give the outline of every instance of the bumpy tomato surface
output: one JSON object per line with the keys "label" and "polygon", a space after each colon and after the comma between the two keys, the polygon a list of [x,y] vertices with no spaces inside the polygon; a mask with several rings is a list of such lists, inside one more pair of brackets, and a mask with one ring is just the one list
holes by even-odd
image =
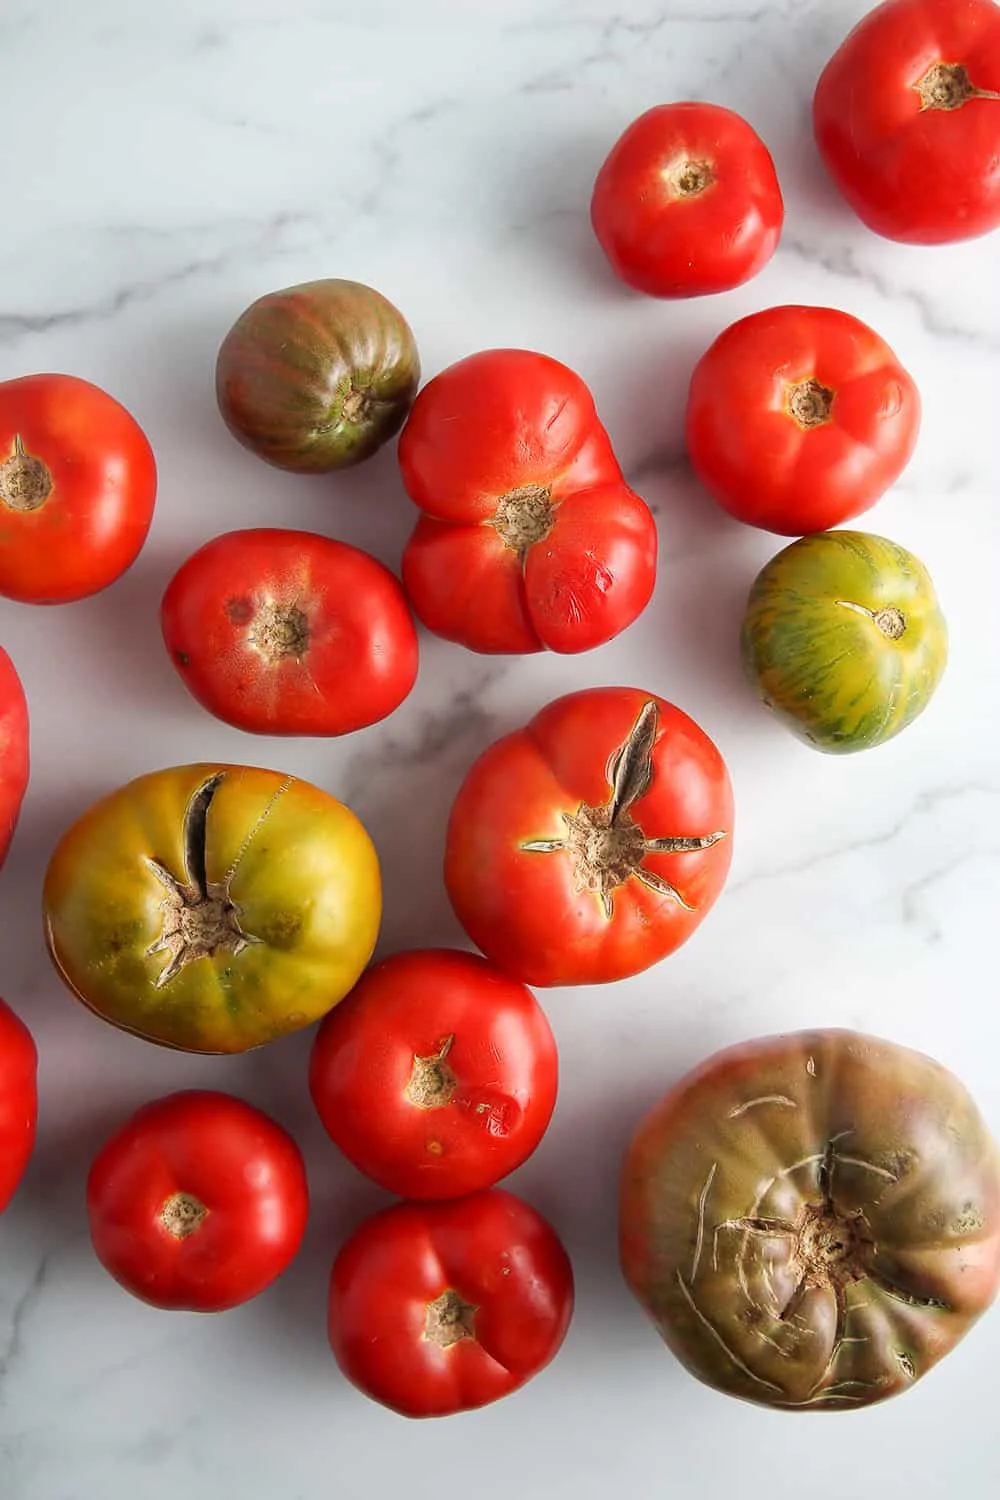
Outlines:
{"label": "bumpy tomato surface", "polygon": [[107,587],[133,563],[146,539],[154,510],[157,482],[155,458],[145,434],[127,410],[100,388],[74,376],[40,373],[0,383],[0,594],[25,603],[56,604],[87,597]]}
{"label": "bumpy tomato surface", "polygon": [[888,0],[874,9],[854,28],[823,70],[815,91],[812,111],[819,152],[844,198],[868,227],[889,239],[917,244],[939,244],[974,238],[1000,227],[1000,8],[990,0]]}
{"label": "bumpy tomato surface", "polygon": [[172,661],[196,700],[222,720],[249,732],[298,735],[342,735],[373,723],[393,712],[412,689],[418,670],[417,634],[401,584],[387,568],[365,552],[341,542],[303,531],[263,528],[226,533],[204,544],[182,565],[169,584],[161,606],[162,633]]}
{"label": "bumpy tomato surface", "polygon": [[722,890],[732,858],[733,800],[728,770],[715,744],[684,712],[663,700],[635,688],[596,688],[570,694],[549,704],[523,728],[495,742],[472,766],[453,804],[447,834],[445,877],[451,904],[470,937],[492,961],[527,984],[551,986],[606,982],[637,973],[677,949],[700,924]]}
{"label": "bumpy tomato surface", "polygon": [[641,1122],[627,1152],[621,1178],[621,1256],[626,1281],[678,1358],[702,1381],[750,1401],[785,1409],[850,1409],[905,1391],[956,1344],[994,1298],[1000,1279],[1000,1170],[996,1148],[974,1103],[959,1080],[929,1058],[884,1040],[828,1029],[759,1039],[719,1052],[681,1080]]}
{"label": "bumpy tomato surface", "polygon": [[0,1213],[7,1207],[26,1169],[34,1147],[37,1121],[37,1052],[31,1032],[4,1001],[0,1000]]}
{"label": "bumpy tomato surface", "polygon": [[591,200],[591,221],[598,240],[617,275],[634,289],[661,297],[685,297],[719,292],[738,286],[757,274],[772,256],[780,238],[784,213],[780,187],[770,152],[746,120],[730,110],[711,103],[679,102],[649,108],[625,130],[598,173]]}
{"label": "bumpy tomato surface", "polygon": [[920,401],[916,386],[887,344],[870,327],[846,313],[825,307],[778,306],[747,316],[728,327],[701,357],[691,378],[686,415],[687,444],[694,471],[720,504],[738,520],[782,535],[801,535],[838,525],[870,508],[902,473],[914,450],[920,425]]}
{"label": "bumpy tomato surface", "polygon": [[332,1268],[327,1325],[332,1350],[344,1374],[365,1394],[404,1415],[416,1418],[440,1416],[487,1405],[520,1387],[552,1360],[563,1342],[573,1311],[573,1274],[568,1256],[553,1228],[531,1206],[507,1191],[495,1189],[439,1204],[396,1204],[364,1221],[341,1248]]}
{"label": "bumpy tomato surface", "polygon": [[480,352],[456,363],[432,379],[419,394],[398,442],[402,479],[411,498],[423,512],[403,555],[403,580],[419,619],[434,633],[483,653],[580,652],[608,641],[633,622],[649,602],[655,583],[657,544],[655,523],[646,503],[628,488],[586,385],[571,369],[544,355],[522,350],[500,349]]}
{"label": "bumpy tomato surface", "polygon": [[308,1186],[302,1154],[290,1135],[263,1112],[228,1094],[204,1090],[178,1092],[141,1107],[105,1144],[92,1164],[87,1181],[87,1205],[92,1245],[104,1268],[131,1294],[162,1309],[213,1312],[229,1309],[259,1294],[286,1269],[300,1247],[308,1217]]}
{"label": "bumpy tomato surface", "polygon": [[281,772],[231,765],[197,764],[150,772],[98,801],[66,831],[51,857],[44,883],[45,933],[50,953],[61,976],[77,997],[104,1019],[151,1041],[193,1052],[239,1053],[308,1025],[323,1015],[351,989],[372,954],[381,918],[380,872],[376,852],[363,826],[348,808],[313,785]]}
{"label": "bumpy tomato surface", "polygon": [[13,664],[6,652],[0,647],[0,867],[6,858],[17,824],[30,773],[30,752],[28,707],[21,681]]}
{"label": "bumpy tomato surface", "polygon": [[315,1037],[308,1079],[313,1100],[329,1136],[361,1171],[400,1197],[426,1199],[456,1196],[491,1186],[521,1164],[536,1148],[549,1122],[556,1101],[558,1061],[555,1040],[543,1010],[529,990],[478,956],[456,950],[430,949],[395,954],[369,969],[347,999],[325,1018]]}

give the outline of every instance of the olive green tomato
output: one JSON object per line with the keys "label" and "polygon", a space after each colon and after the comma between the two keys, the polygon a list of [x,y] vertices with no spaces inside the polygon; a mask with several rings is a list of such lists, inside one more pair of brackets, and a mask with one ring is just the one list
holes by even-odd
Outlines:
{"label": "olive green tomato", "polygon": [[785,548],[766,564],[752,585],[740,639],[745,673],[763,701],[796,735],[823,752],[850,753],[884,743],[905,728],[926,708],[945,670],[948,651],[947,629],[930,576],[922,563],[910,551],[882,537],[848,529],[808,535]]}
{"label": "olive green tomato", "polygon": [[232,765],[198,764],[160,770],[140,777],[95,803],[63,835],[50,859],[44,883],[44,924],[49,952],[63,980],[85,1005],[112,1024],[156,1043],[194,1053],[235,1053],[254,1048],[318,1020],[351,989],[372,955],[381,919],[381,884],[377,853],[363,825],[346,806],[310,783],[279,772]]}

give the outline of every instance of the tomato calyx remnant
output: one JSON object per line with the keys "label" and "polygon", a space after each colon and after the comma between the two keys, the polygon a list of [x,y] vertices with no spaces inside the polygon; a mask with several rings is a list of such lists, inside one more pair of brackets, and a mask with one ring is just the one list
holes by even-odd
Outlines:
{"label": "tomato calyx remnant", "polygon": [[356,425],[364,421],[369,417],[373,403],[370,391],[351,387],[347,392],[341,404],[341,416],[342,420]]}
{"label": "tomato calyx remnant", "polygon": [[552,503],[550,489],[544,486],[526,485],[508,492],[500,497],[493,517],[486,523],[496,530],[504,545],[517,553],[523,559],[530,547],[547,536],[552,529],[555,509]]}
{"label": "tomato calyx remnant", "polygon": [[210,1211],[200,1200],[185,1192],[176,1192],[164,1202],[160,1212],[160,1220],[165,1230],[175,1239],[183,1240],[196,1232]]}
{"label": "tomato calyx remnant", "polygon": [[441,1108],[450,1103],[457,1087],[457,1076],[445,1060],[455,1040],[453,1033],[443,1041],[437,1053],[424,1057],[414,1055],[412,1070],[404,1092],[406,1099],[418,1108],[427,1109]]}
{"label": "tomato calyx remnant", "polygon": [[785,392],[785,410],[801,429],[808,430],[829,423],[832,419],[832,410],[836,392],[832,389],[824,386],[813,377],[803,381],[786,385]]}
{"label": "tomato calyx remnant", "polygon": [[269,664],[274,665],[289,657],[301,662],[308,649],[310,634],[308,616],[296,606],[282,607],[273,603],[265,603],[257,610],[248,638],[250,644]]}
{"label": "tomato calyx remnant", "polygon": [[962,64],[936,62],[913,86],[921,101],[921,112],[931,109],[954,112],[973,99],[1000,99],[1000,94],[993,91],[977,89],[973,84],[966,67]]}
{"label": "tomato calyx remnant", "polygon": [[447,1288],[439,1297],[426,1304],[426,1318],[423,1338],[445,1350],[466,1339],[475,1340],[475,1314],[479,1310],[477,1306],[466,1301],[455,1289]]}
{"label": "tomato calyx remnant", "polygon": [[649,700],[643,706],[625,742],[610,759],[607,772],[611,793],[608,803],[596,808],[582,803],[575,814],[561,814],[567,832],[563,838],[531,841],[520,846],[525,852],[568,853],[573,860],[577,889],[598,894],[605,917],[610,920],[614,915],[613,891],[633,876],[648,888],[671,899],[687,911],[695,910],[672,883],[643,865],[646,855],[687,853],[708,849],[727,836],[725,829],[703,836],[672,836],[648,838],[628,810],[647,792],[653,778],[652,754],[660,716],[656,703]]}
{"label": "tomato calyx remnant", "polygon": [[868,617],[887,640],[899,640],[905,632],[907,623],[905,615],[898,607],[891,605],[882,607],[875,611],[852,601],[838,600],[838,604]]}
{"label": "tomato calyx remnant", "polygon": [[158,861],[147,857],[144,862],[166,891],[162,904],[163,924],[159,938],[146,951],[148,957],[163,953],[168,955],[168,962],[155,980],[155,988],[162,988],[192,961],[224,951],[237,955],[250,944],[262,941],[241,928],[239,909],[230,897],[229,888],[233,870],[222,883],[208,882],[206,865],[207,813],[225,773],[218,772],[207,781],[193,794],[185,814],[183,833],[185,878],[182,882]]}
{"label": "tomato calyx remnant", "polygon": [[665,168],[662,175],[674,194],[680,198],[692,198],[700,195],[713,185],[716,179],[712,164],[707,160],[699,160],[683,158]]}
{"label": "tomato calyx remnant", "polygon": [[0,466],[0,500],[11,510],[18,512],[32,512],[41,508],[49,497],[53,488],[53,480],[50,472],[43,461],[25,450],[20,435],[15,435],[12,453]]}

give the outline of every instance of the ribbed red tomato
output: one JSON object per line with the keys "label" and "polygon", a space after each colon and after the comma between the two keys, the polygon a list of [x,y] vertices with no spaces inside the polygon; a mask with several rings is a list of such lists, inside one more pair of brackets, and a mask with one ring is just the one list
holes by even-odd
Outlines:
{"label": "ribbed red tomato", "polygon": [[29,720],[27,702],[19,676],[9,656],[0,647],[0,867],[4,862],[14,834],[28,783],[30,770]]}
{"label": "ribbed red tomato", "polygon": [[37,1123],[37,1051],[31,1032],[4,1001],[0,999],[0,1213],[7,1207],[26,1169],[34,1147]]}

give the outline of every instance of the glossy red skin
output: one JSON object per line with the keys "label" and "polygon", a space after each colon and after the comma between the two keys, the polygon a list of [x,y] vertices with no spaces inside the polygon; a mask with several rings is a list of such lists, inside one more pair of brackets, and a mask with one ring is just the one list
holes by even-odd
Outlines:
{"label": "glossy red skin", "polygon": [[[433,632],[481,653],[580,652],[606,642],[629,626],[648,604],[655,584],[657,541],[655,522],[645,502],[627,486],[586,384],[572,370],[545,355],[518,349],[495,349],[472,354],[434,377],[419,394],[398,442],[399,461],[406,491],[422,512],[403,556],[403,580],[418,617]],[[521,558],[490,523],[502,497],[530,485],[550,490],[555,512],[553,528]]]}
{"label": "glossy red skin", "polygon": [[[418,637],[402,586],[393,574],[371,555],[345,543],[304,531],[262,528],[230,532],[212,539],[186,560],[169,584],[161,605],[161,627],[166,648],[183,681],[198,702],[218,718],[250,733],[327,736],[343,735],[381,720],[396,709],[412,689],[418,672]],[[272,606],[300,611],[307,623],[309,642],[303,654],[270,659],[253,643],[265,609]]]}
{"label": "glossy red skin", "polygon": [[32,1035],[26,1026],[4,1001],[0,999],[0,1214],[8,1206],[28,1164],[35,1144],[37,1121],[37,1051]]}
{"label": "glossy red skin", "polygon": [[[773,254],[780,238],[784,215],[783,199],[774,164],[767,147],[745,119],[729,109],[710,103],[678,102],[653,107],[633,121],[616,143],[597,175],[591,199],[591,221],[595,234],[616,274],[633,289],[658,297],[673,298],[712,294],[740,286],[761,271]],[[684,195],[670,176],[690,162],[709,167],[710,181],[702,191]]]}
{"label": "glossy red skin", "polygon": [[[827,63],[816,86],[813,103],[814,132],[821,156],[841,193],[868,228],[892,240],[925,245],[955,242],[981,236],[1000,226],[1000,8],[989,0],[889,0],[866,15]],[[990,97],[972,97],[955,109],[925,108],[915,86],[935,63],[965,66],[972,86]]]}
{"label": "glossy red skin", "polygon": [[[369,1397],[410,1418],[436,1417],[480,1407],[511,1393],[540,1371],[558,1353],[571,1319],[574,1299],[573,1269],[553,1228],[526,1202],[500,1188],[443,1203],[394,1205],[365,1220],[342,1247],[333,1264],[328,1309],[328,1334],[334,1355],[345,1376]],[[444,1348],[424,1337],[428,1305],[449,1289],[476,1308],[473,1337],[463,1338]]]}
{"label": "glossy red skin", "polygon": [[133,563],[143,545],[152,520],[157,486],[157,470],[152,448],[138,423],[113,397],[91,383],[70,375],[38,374],[0,383],[0,462],[11,458],[18,436],[26,453],[44,462],[54,483],[50,494],[36,510],[16,511],[0,498],[0,594],[21,602],[56,605],[96,594],[117,579]]}
{"label": "glossy red skin", "polygon": [[[161,1309],[212,1312],[227,1310],[258,1295],[285,1270],[299,1249],[308,1217],[308,1187],[302,1155],[290,1134],[265,1114],[232,1095],[206,1090],[188,1090],[166,1096],[141,1107],[107,1142],[92,1163],[87,1183],[87,1205],[93,1250],[107,1271],[132,1295]],[[159,1218],[165,1202],[177,1193],[190,1194],[209,1210],[198,1227],[182,1239],[169,1233]]]}
{"label": "glossy red skin", "polygon": [[[834,527],[869,510],[902,473],[914,451],[920,427],[921,403],[915,383],[885,341],[859,319],[833,308],[789,305],[766,309],[731,324],[706,351],[692,373],[686,412],[686,440],[692,465],[700,480],[725,510],[738,520],[781,535],[798,536]],[[786,387],[813,379],[835,393],[829,422],[804,429],[785,407]]]}
{"label": "glossy red skin", "polygon": [[30,744],[28,707],[21,681],[9,655],[0,647],[0,867],[4,863],[16,828],[30,774]]}
{"label": "glossy red skin", "polygon": [[[453,803],[447,831],[444,879],[452,906],[470,938],[494,964],[535,987],[603,983],[634,975],[675,951],[692,935],[722,891],[732,858],[733,796],[728,770],[716,746],[694,721],[676,707],[638,688],[589,688],[552,701],[524,727],[496,741],[474,762]],[[645,866],[674,884],[694,910],[689,911],[631,877],[614,892],[614,913],[607,920],[597,894],[577,888],[572,861],[566,854],[525,852],[524,843],[563,835],[562,814],[575,814],[583,803],[597,807],[608,801],[608,763],[648,700],[656,701],[661,716],[653,753],[654,776],[647,791],[633,806],[634,817],[649,837],[700,836],[723,830],[727,836],[706,851],[647,855]]]}
{"label": "glossy red skin", "polygon": [[[538,1147],[557,1101],[558,1053],[551,1028],[532,992],[477,955],[456,950],[428,949],[396,954],[369,968],[350,995],[321,1023],[312,1048],[309,1075],[311,1096],[330,1137],[358,1169],[391,1192],[412,1199],[452,1198],[489,1187],[520,1165]],[[418,1059],[433,1060],[446,1048],[443,1061],[455,1080],[450,1098],[430,1107],[415,1102],[406,1094]]]}

